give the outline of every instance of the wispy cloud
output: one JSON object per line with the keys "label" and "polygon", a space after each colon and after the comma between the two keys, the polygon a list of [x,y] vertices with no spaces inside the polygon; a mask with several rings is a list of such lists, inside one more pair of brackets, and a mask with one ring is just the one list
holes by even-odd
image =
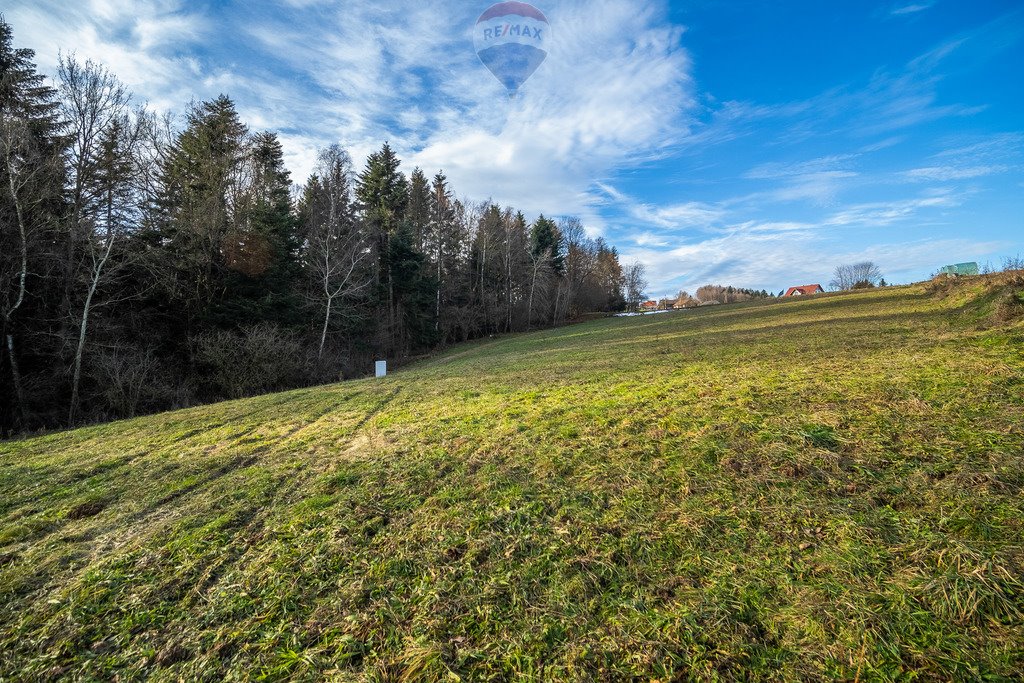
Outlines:
{"label": "wispy cloud", "polygon": [[922,210],[947,208],[959,205],[960,199],[946,192],[932,196],[884,202],[873,202],[853,205],[843,208],[824,219],[823,224],[830,226],[864,226],[877,227],[886,226],[918,216]]}
{"label": "wispy cloud", "polygon": [[690,228],[709,229],[719,223],[726,213],[725,209],[719,206],[695,201],[676,203],[653,204],[645,203],[618,190],[606,183],[598,182],[595,187],[614,204],[614,208],[634,222],[643,225],[678,231]]}
{"label": "wispy cloud", "polygon": [[[470,32],[480,8],[405,0],[384,4],[371,0],[344,3],[290,0],[283,9],[261,2],[212,8],[179,0],[91,0],[75,7],[60,0],[33,0],[7,11],[21,41],[37,48],[41,67],[52,72],[59,48],[73,47],[79,54],[105,63],[157,109],[182,111],[189,101],[228,92],[252,127],[278,130],[297,181],[303,179],[313,166],[316,147],[340,140],[358,161],[388,139],[408,163],[434,170],[443,167],[459,193],[514,204],[529,212],[580,213],[600,223],[590,185],[621,166],[659,157],[661,146],[685,135],[687,114],[693,105],[690,55],[681,47],[683,27],[669,23],[659,2],[640,6],[627,0],[569,0],[552,6],[547,14],[555,36],[548,59],[513,102],[475,56]],[[212,37],[238,36],[225,60]],[[259,58],[235,62],[239,50],[257,51]],[[587,32],[569,30],[586,23]]]}
{"label": "wispy cloud", "polygon": [[183,0],[91,0],[77,4],[56,0],[37,0],[29,4],[17,4],[5,11],[6,17],[15,27],[17,40],[36,49],[38,65],[46,71],[54,73],[60,51],[71,52],[84,59],[91,59],[106,65],[143,98],[159,109],[170,110],[182,108],[196,94],[193,84],[224,70],[211,70],[189,54],[188,48],[213,35],[212,23],[204,13]]}
{"label": "wispy cloud", "polygon": [[[658,144],[685,132],[684,116],[691,104],[690,58],[680,44],[682,28],[665,22],[659,10],[619,0],[561,2],[548,12],[553,39],[547,61],[512,102],[475,57],[470,32],[476,14],[459,5],[431,5],[405,0],[384,5],[368,0],[356,0],[333,12],[320,7],[287,23],[254,23],[247,31],[278,60],[331,94],[310,104],[315,123],[305,126],[308,141],[342,133],[357,160],[388,138],[410,165],[444,170],[460,193],[517,205],[529,212],[579,213],[601,223],[588,188],[592,181],[627,163],[634,164],[659,153]],[[589,27],[585,35],[567,28],[584,23]],[[311,148],[296,135],[288,142]]]}
{"label": "wispy cloud", "polygon": [[929,9],[935,5],[935,0],[930,0],[914,3],[897,5],[891,9],[890,14],[896,16],[902,16],[914,14]]}
{"label": "wispy cloud", "polygon": [[759,165],[746,172],[743,177],[747,179],[772,181],[777,184],[773,189],[757,193],[747,198],[780,202],[786,202],[806,200],[821,205],[826,205],[834,202],[845,183],[859,175],[856,171],[851,170],[852,163],[859,155],[853,154],[823,156],[809,161],[785,163],[772,162]]}
{"label": "wispy cloud", "polygon": [[1008,166],[996,165],[990,166],[970,166],[966,167],[950,166],[935,166],[912,169],[902,174],[909,179],[916,181],[950,181],[976,178],[1003,172],[1008,170]]}

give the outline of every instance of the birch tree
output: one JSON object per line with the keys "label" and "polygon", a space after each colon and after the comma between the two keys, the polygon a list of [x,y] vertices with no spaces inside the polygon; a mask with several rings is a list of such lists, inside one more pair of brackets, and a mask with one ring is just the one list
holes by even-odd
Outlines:
{"label": "birch tree", "polygon": [[370,245],[358,222],[353,201],[352,182],[352,167],[349,155],[336,144],[320,152],[316,169],[307,186],[303,210],[303,227],[305,239],[305,266],[313,283],[313,296],[323,311],[318,353],[318,358],[323,356],[332,317],[339,301],[359,295],[369,289],[372,283]]}
{"label": "birch tree", "polygon": [[49,301],[41,297],[56,240],[54,232],[63,200],[64,174],[61,152],[64,142],[54,92],[36,71],[31,50],[14,48],[11,27],[0,16],[0,341],[0,366],[7,366],[11,381],[0,381],[0,434],[25,421],[27,397],[20,360],[19,335],[33,329],[26,315],[30,302],[37,318],[50,316]]}
{"label": "birch tree", "polygon": [[[69,291],[67,300],[82,299],[76,317],[78,332],[72,366],[71,394],[68,416],[69,425],[73,424],[78,410],[83,360],[88,338],[89,322],[101,285],[116,275],[118,269],[112,260],[115,250],[127,232],[135,226],[141,213],[135,183],[138,155],[147,118],[143,112],[129,115],[130,96],[119,80],[103,67],[91,61],[79,63],[72,57],[62,57],[58,68],[63,116],[69,127],[68,165],[72,187],[72,210],[68,237],[67,288],[82,286],[85,295],[77,298]],[[82,277],[76,277],[73,249],[80,235],[85,260]]]}

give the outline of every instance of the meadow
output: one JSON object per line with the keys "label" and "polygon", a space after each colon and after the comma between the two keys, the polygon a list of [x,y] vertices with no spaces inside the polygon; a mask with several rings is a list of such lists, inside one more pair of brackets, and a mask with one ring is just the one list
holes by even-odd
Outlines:
{"label": "meadow", "polygon": [[252,398],[0,443],[0,680],[335,680],[339,681],[1020,680],[1024,656],[1024,277],[998,276],[793,300],[727,305],[639,318],[615,318],[462,345],[378,380],[369,379]]}

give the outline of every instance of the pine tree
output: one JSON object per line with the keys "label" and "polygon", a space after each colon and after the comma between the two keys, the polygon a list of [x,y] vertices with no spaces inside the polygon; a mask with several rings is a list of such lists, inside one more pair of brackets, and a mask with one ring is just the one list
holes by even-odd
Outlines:
{"label": "pine tree", "polygon": [[505,261],[506,250],[508,246],[504,216],[500,208],[494,204],[488,203],[483,206],[478,219],[472,245],[471,260],[471,268],[473,275],[472,287],[476,304],[479,308],[484,332],[501,331],[507,320],[505,285],[506,276]]}
{"label": "pine tree", "polygon": [[546,254],[551,260],[551,267],[554,273],[560,275],[564,269],[563,243],[557,226],[555,222],[541,215],[531,228],[531,252],[536,257]]}
{"label": "pine tree", "polygon": [[534,312],[547,308],[552,321],[557,305],[557,289],[555,298],[550,297],[550,286],[558,281],[564,270],[564,255],[562,251],[562,239],[555,222],[541,215],[531,228],[530,237],[531,276],[527,318],[528,326],[532,324]]}

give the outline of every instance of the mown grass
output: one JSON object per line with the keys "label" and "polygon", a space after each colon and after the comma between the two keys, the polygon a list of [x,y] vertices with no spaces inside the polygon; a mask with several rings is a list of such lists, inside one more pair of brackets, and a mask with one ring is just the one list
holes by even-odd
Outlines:
{"label": "mown grass", "polygon": [[639,319],[614,319],[468,345],[380,380],[359,381],[232,402],[0,444],[0,679],[452,681],[561,680],[1014,680],[1024,668],[1024,328],[1002,305],[1021,288],[974,279],[954,286],[899,288],[781,303],[735,305]]}

